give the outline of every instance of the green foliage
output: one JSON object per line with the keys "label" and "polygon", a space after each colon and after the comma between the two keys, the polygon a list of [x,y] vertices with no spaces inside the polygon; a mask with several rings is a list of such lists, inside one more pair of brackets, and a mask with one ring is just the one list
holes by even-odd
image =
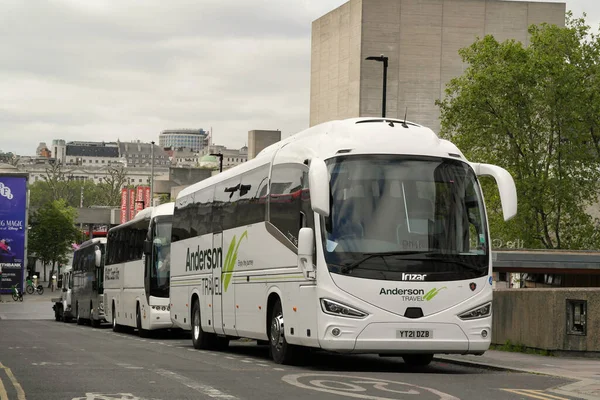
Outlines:
{"label": "green foliage", "polygon": [[569,12],[566,27],[545,24],[530,27],[530,44],[526,47],[513,39],[500,43],[490,34],[458,52],[468,66],[463,75],[448,82],[445,99],[437,102],[441,109],[442,136],[454,142],[471,160],[499,165],[507,169],[515,179],[518,195],[518,215],[509,222],[503,222],[498,192],[494,182],[481,179],[489,214],[492,239],[510,240],[521,239],[527,248],[597,249],[600,244],[599,224],[585,213],[585,207],[597,200],[600,156],[600,40],[581,19],[573,19]]}
{"label": "green foliage", "polygon": [[32,227],[28,236],[29,250],[46,265],[47,264],[65,263],[70,252],[72,243],[79,241],[81,239],[79,231],[75,228],[76,210],[66,204],[65,200],[54,200],[56,201],[46,202],[32,217],[31,223]]}
{"label": "green foliage", "polygon": [[554,356],[553,351],[531,348],[526,346],[522,344],[514,344],[508,339],[505,344],[501,345],[491,345],[489,350],[494,350],[512,352],[516,352],[528,354],[532,354],[546,356]]}

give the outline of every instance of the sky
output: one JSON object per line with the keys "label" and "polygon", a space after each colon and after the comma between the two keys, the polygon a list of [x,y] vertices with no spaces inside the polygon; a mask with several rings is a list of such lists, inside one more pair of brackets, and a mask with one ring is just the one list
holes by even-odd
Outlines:
{"label": "sky", "polygon": [[[46,142],[49,148],[53,139],[103,141],[157,141],[161,130],[183,128],[213,130],[213,143],[238,148],[246,144],[248,131],[254,129],[280,129],[284,138],[309,126],[311,22],[343,4],[344,0],[0,0],[0,131],[0,150],[25,155],[33,155],[39,142]],[[600,22],[600,0],[566,0],[567,7],[577,16],[587,12],[586,20],[597,33]]]}

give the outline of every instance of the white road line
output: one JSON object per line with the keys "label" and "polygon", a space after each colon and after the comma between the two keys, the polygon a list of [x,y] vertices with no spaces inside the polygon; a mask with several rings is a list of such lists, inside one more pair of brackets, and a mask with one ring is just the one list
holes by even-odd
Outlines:
{"label": "white road line", "polygon": [[282,368],[273,368],[274,370],[281,371],[286,371]]}
{"label": "white road line", "polygon": [[268,367],[268,365],[267,364],[263,364],[259,363],[255,365],[257,365],[263,367]]}
{"label": "white road line", "polygon": [[246,360],[241,360],[241,362],[248,363],[252,363],[252,361]]}
{"label": "white road line", "polygon": [[154,371],[160,375],[170,378],[179,382],[188,387],[212,398],[221,399],[227,399],[234,400],[238,399],[237,397],[223,392],[217,389],[186,377],[178,374],[174,372],[162,369],[158,369]]}

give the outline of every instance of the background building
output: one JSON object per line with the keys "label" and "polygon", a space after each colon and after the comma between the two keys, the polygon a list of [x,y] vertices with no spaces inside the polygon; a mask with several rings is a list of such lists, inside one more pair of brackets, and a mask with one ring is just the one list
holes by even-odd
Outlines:
{"label": "background building", "polygon": [[389,57],[386,116],[403,118],[407,109],[407,119],[439,131],[439,110],[434,101],[444,97],[445,86],[451,78],[462,75],[465,67],[458,54],[459,49],[470,45],[478,38],[490,33],[499,41],[514,39],[528,45],[528,26],[544,22],[564,26],[566,7],[565,3],[553,3],[483,0],[352,0],[312,23],[310,125],[337,119],[364,116],[381,116],[383,66],[381,62],[365,61],[366,57],[384,55]]}
{"label": "background building", "polygon": [[202,129],[178,129],[174,130],[166,130],[160,133],[159,138],[159,144],[161,148],[170,148],[175,149],[184,148],[188,148],[195,152],[199,152],[207,145],[208,139],[208,133]]}
{"label": "background building", "polygon": [[252,130],[248,132],[248,148],[247,159],[249,160],[255,158],[257,154],[265,148],[281,140],[281,131],[277,130]]}

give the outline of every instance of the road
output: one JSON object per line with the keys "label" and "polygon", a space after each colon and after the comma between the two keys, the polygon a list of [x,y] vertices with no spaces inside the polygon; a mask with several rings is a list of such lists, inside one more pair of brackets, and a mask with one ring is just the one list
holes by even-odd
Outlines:
{"label": "road", "polygon": [[[237,400],[252,399],[271,400],[316,399],[465,399],[540,399],[555,400],[576,398],[551,393],[551,389],[572,382],[565,379],[536,375],[482,369],[436,362],[423,369],[408,369],[399,358],[381,358],[377,356],[352,356],[314,353],[303,366],[280,366],[269,360],[267,348],[252,342],[235,341],[225,352],[200,351],[193,349],[190,338],[185,335],[173,336],[162,334],[143,340],[132,333],[114,333],[107,324],[98,329],[52,321],[50,302],[31,301],[27,304],[0,304],[0,399],[57,400],[101,400],[120,399],[135,400],[210,399]],[[28,314],[40,318],[43,303],[48,310],[45,319],[24,319],[19,310],[33,307],[37,312]]]}

